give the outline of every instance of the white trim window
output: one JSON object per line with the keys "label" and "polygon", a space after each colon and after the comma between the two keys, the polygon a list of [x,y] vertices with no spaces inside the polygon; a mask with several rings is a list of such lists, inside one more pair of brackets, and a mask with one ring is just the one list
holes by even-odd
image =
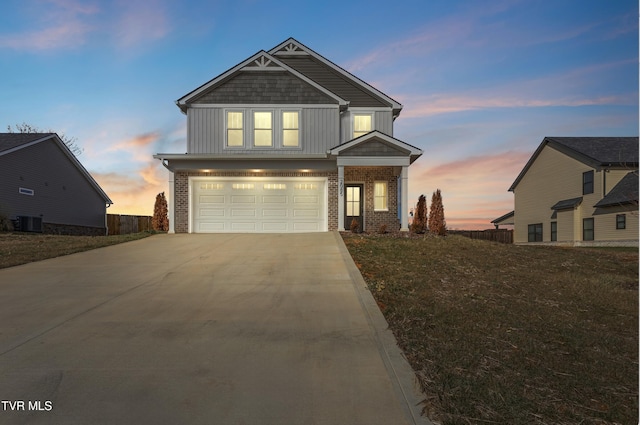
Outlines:
{"label": "white trim window", "polygon": [[254,111],[253,113],[254,123],[254,147],[273,147],[273,113],[270,111]]}
{"label": "white trim window", "polygon": [[244,144],[243,115],[243,111],[227,111],[226,115],[227,131],[227,135],[226,147],[242,147]]}
{"label": "white trim window", "polygon": [[283,147],[299,147],[300,143],[299,138],[299,111],[282,111],[282,143]]}
{"label": "white trim window", "polygon": [[375,181],[374,184],[374,211],[388,211],[388,182],[384,181]]}
{"label": "white trim window", "polygon": [[368,133],[373,130],[373,121],[372,114],[353,114],[353,138],[356,138]]}

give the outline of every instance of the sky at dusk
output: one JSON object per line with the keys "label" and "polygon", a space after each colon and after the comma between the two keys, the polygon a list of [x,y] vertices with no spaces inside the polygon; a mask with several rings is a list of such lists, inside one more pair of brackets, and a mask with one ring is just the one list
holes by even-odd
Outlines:
{"label": "sky at dusk", "polygon": [[151,215],[156,194],[168,190],[168,174],[153,153],[186,153],[186,119],[174,101],[261,50],[267,50],[292,37],[402,103],[404,107],[394,126],[394,136],[425,151],[410,169],[409,200],[414,205],[419,195],[441,189],[448,228],[491,228],[490,221],[513,209],[513,194],[507,190],[544,136],[638,136],[638,0],[605,0],[367,1],[277,2],[253,0],[215,1],[148,0],[144,1],[3,0],[0,16],[0,131],[23,122],[75,138],[83,151],[79,159],[114,202],[108,213]]}

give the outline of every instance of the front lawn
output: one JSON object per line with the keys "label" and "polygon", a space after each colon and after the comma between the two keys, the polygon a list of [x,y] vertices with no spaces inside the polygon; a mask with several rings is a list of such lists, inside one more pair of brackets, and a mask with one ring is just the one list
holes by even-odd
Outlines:
{"label": "front lawn", "polygon": [[638,250],[622,250],[517,246],[467,239],[460,236],[413,238],[347,234],[342,237],[425,391],[425,413],[432,421],[445,424],[638,424]]}
{"label": "front lawn", "polygon": [[121,243],[143,238],[151,235],[153,233],[146,232],[123,235],[99,236],[80,236],[52,235],[36,233],[0,233],[0,269],[18,265],[88,250]]}

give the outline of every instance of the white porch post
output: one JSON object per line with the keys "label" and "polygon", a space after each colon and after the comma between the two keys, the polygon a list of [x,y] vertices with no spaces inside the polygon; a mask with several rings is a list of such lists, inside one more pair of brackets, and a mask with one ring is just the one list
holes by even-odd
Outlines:
{"label": "white porch post", "polygon": [[175,233],[174,222],[175,212],[175,208],[176,204],[175,199],[174,176],[173,172],[169,171],[169,190],[168,205],[169,203],[168,214],[169,226],[168,233],[172,234]]}
{"label": "white porch post", "polygon": [[345,215],[344,206],[344,166],[339,164],[338,169],[338,231],[344,231],[344,213]]}
{"label": "white porch post", "polygon": [[408,224],[408,166],[402,166],[401,177],[401,226],[400,231],[405,232],[409,231]]}

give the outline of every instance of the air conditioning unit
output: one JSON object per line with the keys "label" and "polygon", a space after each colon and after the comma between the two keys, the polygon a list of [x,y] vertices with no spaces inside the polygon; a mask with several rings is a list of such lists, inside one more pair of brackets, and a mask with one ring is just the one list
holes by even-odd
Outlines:
{"label": "air conditioning unit", "polygon": [[17,221],[18,223],[18,231],[27,232],[37,232],[42,233],[42,217],[23,216],[19,216]]}

